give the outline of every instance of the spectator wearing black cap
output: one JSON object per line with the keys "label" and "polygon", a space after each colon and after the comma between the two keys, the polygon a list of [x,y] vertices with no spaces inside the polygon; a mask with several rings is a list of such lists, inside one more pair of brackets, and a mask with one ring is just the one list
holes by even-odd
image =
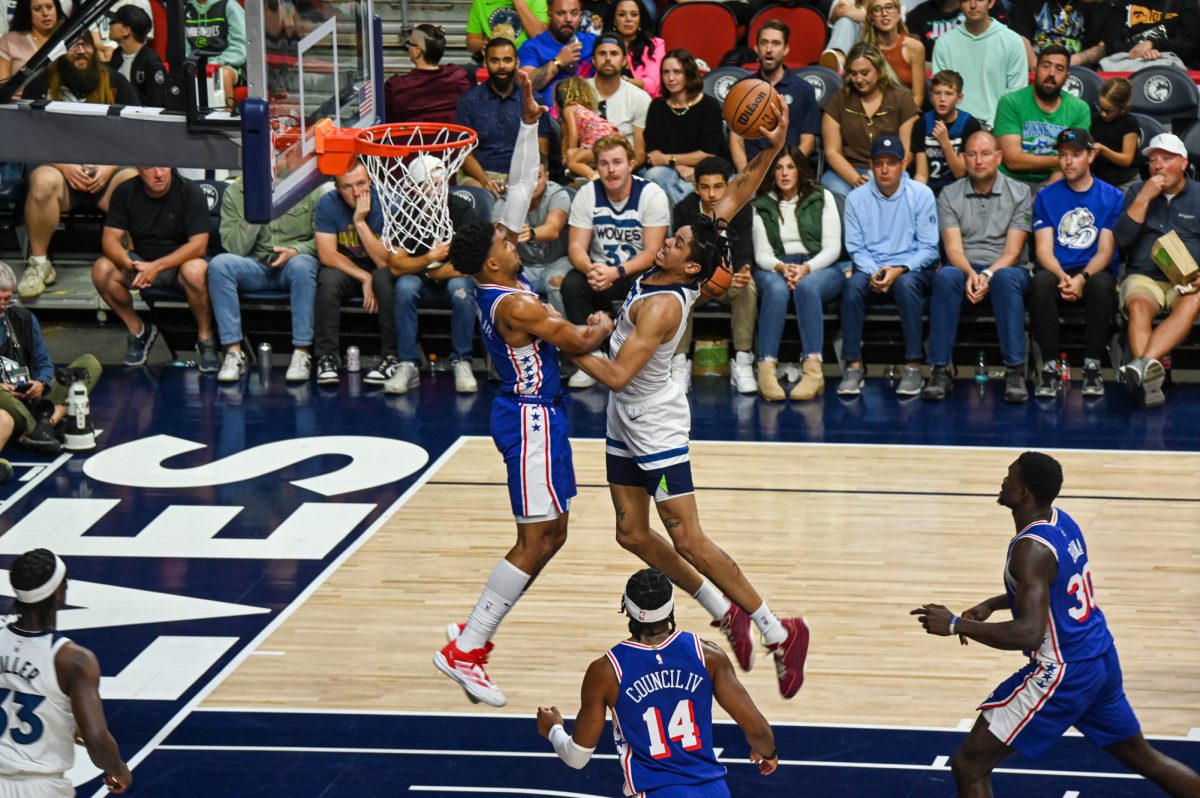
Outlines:
{"label": "spectator wearing black cap", "polygon": [[108,14],[109,22],[109,38],[118,44],[118,48],[112,55],[110,66],[126,78],[133,86],[145,107],[164,107],[166,103],[166,75],[163,63],[154,49],[145,45],[152,26],[152,20],[145,11],[135,5],[125,5]]}

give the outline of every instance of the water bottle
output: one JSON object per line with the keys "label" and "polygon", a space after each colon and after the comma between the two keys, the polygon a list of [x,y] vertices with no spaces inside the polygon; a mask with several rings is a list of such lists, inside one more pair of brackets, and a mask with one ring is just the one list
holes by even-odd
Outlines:
{"label": "water bottle", "polygon": [[1061,352],[1059,359],[1060,379],[1062,391],[1065,393],[1068,390],[1071,377],[1071,368],[1065,352]]}
{"label": "water bottle", "polygon": [[436,354],[430,354],[428,357],[428,363],[427,367],[429,372],[439,372],[446,371],[448,367],[444,361],[440,361]]}
{"label": "water bottle", "polygon": [[978,355],[974,378],[976,382],[987,382],[989,378],[985,358],[985,354],[983,350],[979,350]]}

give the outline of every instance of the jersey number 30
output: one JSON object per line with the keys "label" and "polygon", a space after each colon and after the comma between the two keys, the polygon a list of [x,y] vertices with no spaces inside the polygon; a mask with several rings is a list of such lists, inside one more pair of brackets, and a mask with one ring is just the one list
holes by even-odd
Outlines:
{"label": "jersey number 30", "polygon": [[1081,572],[1073,575],[1069,581],[1067,590],[1068,594],[1073,595],[1080,604],[1076,607],[1072,607],[1067,611],[1072,618],[1081,623],[1087,620],[1098,605],[1095,597],[1090,568],[1086,562]]}
{"label": "jersey number 30", "polygon": [[[42,737],[44,729],[42,721],[34,712],[44,699],[44,696],[28,694],[11,691],[13,702],[21,707],[16,714],[16,719],[20,725],[12,728],[10,734],[14,742],[24,745],[32,744]],[[4,710],[5,703],[8,698],[10,691],[6,689],[0,689],[0,721],[4,722],[0,730],[0,735],[8,724],[7,714]]]}
{"label": "jersey number 30", "polygon": [[650,754],[654,759],[670,758],[671,752],[666,742],[668,733],[670,741],[679,742],[685,751],[698,750],[702,745],[695,722],[692,700],[684,699],[679,701],[674,710],[664,733],[661,714],[657,708],[653,707],[648,708],[642,717],[646,723],[650,741]]}

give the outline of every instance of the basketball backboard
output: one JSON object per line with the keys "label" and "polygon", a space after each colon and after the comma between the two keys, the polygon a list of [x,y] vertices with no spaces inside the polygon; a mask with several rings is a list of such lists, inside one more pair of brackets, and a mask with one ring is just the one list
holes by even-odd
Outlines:
{"label": "basketball backboard", "polygon": [[284,212],[325,178],[317,170],[314,127],[321,119],[330,118],[337,127],[365,128],[379,123],[382,112],[382,71],[381,26],[374,14],[372,0],[269,0],[246,4],[248,94],[243,113],[243,164],[246,177],[246,210],[248,221],[265,222]]}

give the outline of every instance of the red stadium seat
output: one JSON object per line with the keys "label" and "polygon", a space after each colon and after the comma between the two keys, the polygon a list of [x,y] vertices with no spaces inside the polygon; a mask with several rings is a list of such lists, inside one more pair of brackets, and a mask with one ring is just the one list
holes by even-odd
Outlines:
{"label": "red stadium seat", "polygon": [[786,24],[790,31],[788,56],[785,60],[785,66],[789,68],[797,68],[817,63],[827,41],[828,32],[825,19],[817,10],[803,6],[788,7],[780,5],[771,5],[763,8],[754,16],[750,23],[747,34],[747,44],[753,48],[757,40],[758,31],[767,20],[776,19]]}
{"label": "red stadium seat", "polygon": [[162,0],[150,0],[153,28],[156,35],[148,42],[166,65],[168,36],[166,34],[168,27],[167,13]]}
{"label": "red stadium seat", "polygon": [[716,68],[723,56],[737,45],[737,21],[732,11],[722,3],[705,0],[697,0],[671,6],[661,19],[660,32],[668,50],[680,48],[690,51],[696,58],[705,60],[709,68]]}

